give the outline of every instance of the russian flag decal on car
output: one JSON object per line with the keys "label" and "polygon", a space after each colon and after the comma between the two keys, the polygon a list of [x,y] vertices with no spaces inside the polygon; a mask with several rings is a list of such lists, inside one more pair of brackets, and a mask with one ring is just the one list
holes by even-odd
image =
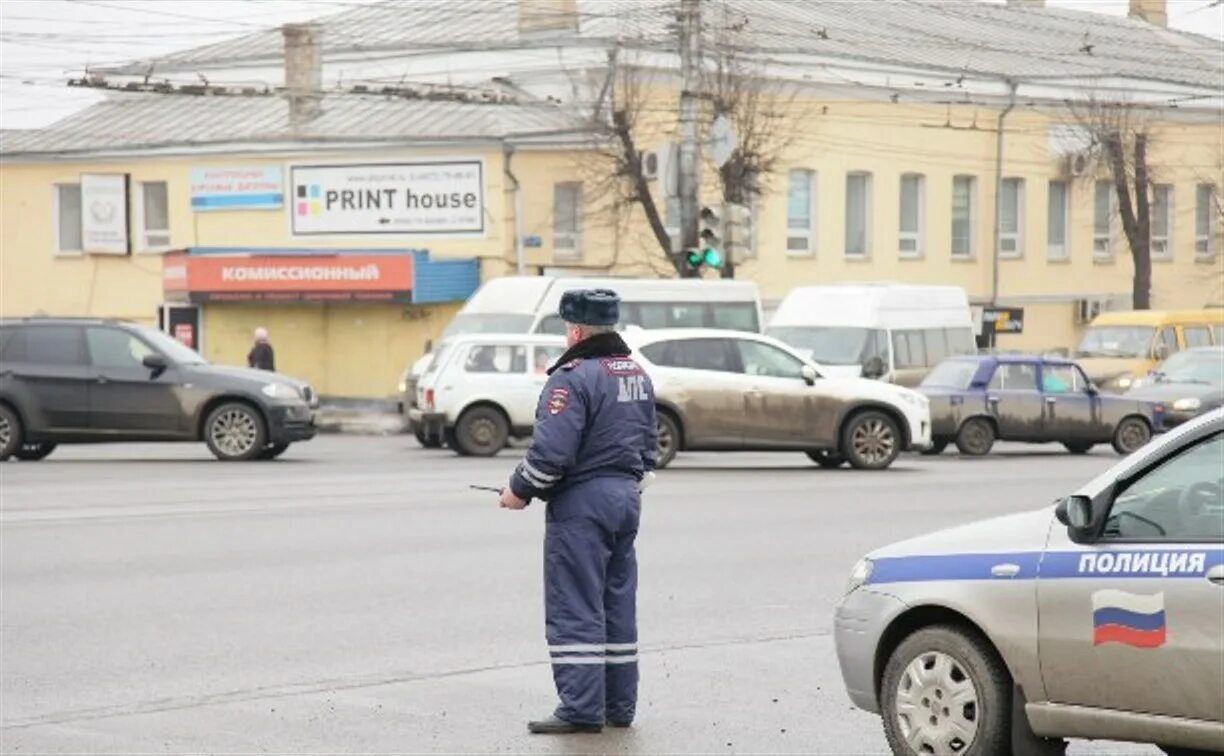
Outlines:
{"label": "russian flag decal on car", "polygon": [[1131,593],[1119,590],[1107,589],[1092,593],[1093,615],[1093,646],[1109,643],[1119,643],[1141,648],[1154,648],[1163,645],[1166,640],[1166,619],[1163,593],[1148,595]]}

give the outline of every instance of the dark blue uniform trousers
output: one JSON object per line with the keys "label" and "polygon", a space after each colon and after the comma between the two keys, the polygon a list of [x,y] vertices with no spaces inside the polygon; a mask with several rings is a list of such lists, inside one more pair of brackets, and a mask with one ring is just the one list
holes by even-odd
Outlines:
{"label": "dark blue uniform trousers", "polygon": [[640,518],[640,497],[637,480],[616,477],[591,479],[567,488],[548,504],[544,559],[546,630],[555,682],[561,702],[555,716],[572,723],[632,722],[635,713],[638,679],[636,613],[637,566],[634,545]]}

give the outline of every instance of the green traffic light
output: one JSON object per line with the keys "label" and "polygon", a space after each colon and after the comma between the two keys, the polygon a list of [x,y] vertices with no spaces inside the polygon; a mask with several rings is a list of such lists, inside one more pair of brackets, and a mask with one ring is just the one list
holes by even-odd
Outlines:
{"label": "green traffic light", "polygon": [[698,267],[702,264],[703,258],[703,254],[697,250],[689,250],[687,253],[687,261],[689,265],[694,268]]}
{"label": "green traffic light", "polygon": [[718,250],[712,247],[711,247],[704,250],[703,255],[704,262],[708,267],[716,269],[720,268],[722,264],[722,258]]}

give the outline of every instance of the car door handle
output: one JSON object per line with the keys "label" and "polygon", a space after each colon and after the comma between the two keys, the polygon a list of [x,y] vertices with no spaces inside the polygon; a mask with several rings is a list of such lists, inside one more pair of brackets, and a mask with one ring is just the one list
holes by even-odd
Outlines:
{"label": "car door handle", "polygon": [[1207,579],[1211,582],[1217,585],[1224,586],[1224,565],[1217,565],[1209,570],[1206,574]]}
{"label": "car door handle", "polygon": [[1013,563],[1002,563],[992,566],[991,573],[992,577],[1007,578],[1011,578],[1016,576],[1020,571],[1020,565]]}
{"label": "car door handle", "polygon": [[1046,397],[1045,402],[1050,405],[1053,405],[1057,403],[1057,398],[1055,397]]}
{"label": "car door handle", "polygon": [[987,402],[991,404],[998,404],[1000,401],[1000,397],[996,396],[987,396]]}

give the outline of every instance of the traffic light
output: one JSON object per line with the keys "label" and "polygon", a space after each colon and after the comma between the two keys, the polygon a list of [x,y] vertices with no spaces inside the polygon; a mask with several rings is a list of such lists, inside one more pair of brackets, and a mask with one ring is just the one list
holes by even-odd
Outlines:
{"label": "traffic light", "polygon": [[723,245],[723,239],[722,222],[717,212],[708,205],[701,209],[699,216],[700,228],[698,249],[690,249],[686,251],[686,259],[691,269],[698,270],[703,267],[707,267],[716,269],[722,267],[724,257],[721,249]]}
{"label": "traffic light", "polygon": [[751,210],[748,205],[739,203],[726,203],[723,208],[724,212],[723,229],[725,234],[722,247],[726,258],[734,263],[741,263],[752,256],[752,223]]}

